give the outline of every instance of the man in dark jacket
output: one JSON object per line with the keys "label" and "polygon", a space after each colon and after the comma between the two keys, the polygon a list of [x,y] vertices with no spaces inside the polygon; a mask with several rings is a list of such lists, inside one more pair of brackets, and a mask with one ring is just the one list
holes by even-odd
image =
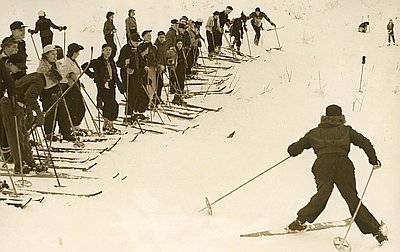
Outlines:
{"label": "man in dark jacket", "polygon": [[267,20],[273,27],[277,27],[276,26],[265,13],[261,11],[259,7],[257,7],[254,12],[251,13],[247,18],[247,19],[251,19],[251,23],[253,28],[255,32],[254,44],[258,45],[261,35],[261,30],[263,30],[262,21],[263,18]]}
{"label": "man in dark jacket", "polygon": [[36,21],[35,28],[34,30],[28,29],[28,32],[32,34],[36,34],[36,33],[40,32],[41,41],[43,49],[47,44],[52,44],[53,40],[53,33],[50,28],[56,29],[60,31],[66,30],[68,28],[65,26],[58,26],[53,23],[50,19],[46,18],[46,13],[42,10],[41,9],[38,13],[38,20]]}
{"label": "man in dark jacket", "polygon": [[[332,192],[335,184],[346,202],[352,215],[354,214],[360,199],[357,195],[356,185],[354,172],[355,168],[348,156],[350,149],[350,143],[362,148],[369,160],[369,163],[376,168],[380,168],[380,163],[376,155],[374,148],[369,140],[349,126],[345,125],[345,118],[340,107],[336,105],[331,105],[326,108],[326,115],[321,117],[321,123],[315,128],[311,130],[302,138],[288,147],[288,153],[294,157],[302,153],[303,150],[313,148],[314,152],[317,156],[312,168],[316,183],[317,188],[317,192],[306,206],[299,210],[297,219],[289,225],[289,229],[300,231],[306,228],[305,222],[313,223],[324,209]],[[387,229],[384,223],[379,223],[362,203],[355,218],[355,222],[363,234],[373,234],[380,244],[388,240],[387,235]]]}
{"label": "man in dark jacket", "polygon": [[[44,116],[37,101],[41,94],[45,83],[45,78],[43,74],[35,72],[22,77],[15,81],[15,95],[11,95],[10,97],[3,97],[0,102],[1,116],[6,133],[8,142],[10,146],[11,152],[15,165],[14,172],[21,172],[21,166],[23,173],[29,173],[33,168],[37,171],[43,171],[35,164],[32,153],[32,148],[30,144],[28,130],[34,122],[39,127],[44,124]],[[23,58],[19,55],[12,55],[6,63],[6,67],[8,71],[14,73],[26,70],[26,66]],[[33,118],[32,111],[35,111],[36,115],[36,120],[33,122],[28,119]],[[24,167],[21,161],[26,163],[28,167]],[[16,124],[15,119],[16,117],[17,125]]]}
{"label": "man in dark jacket", "polygon": [[26,60],[28,56],[26,50],[26,44],[24,40],[25,38],[25,28],[26,26],[20,21],[15,21],[10,25],[10,29],[12,34],[7,38],[11,38],[12,37],[18,44],[18,54],[19,54]]}
{"label": "man in dark jacket", "polygon": [[177,38],[179,34],[178,27],[179,26],[178,21],[177,19],[172,19],[171,22],[171,26],[167,32],[165,36],[166,49],[168,50],[169,49],[175,48]]}
{"label": "man in dark jacket", "polygon": [[165,40],[165,35],[164,31],[159,31],[157,34],[157,38],[155,42],[154,41],[154,45],[156,48],[156,56],[157,62],[159,66],[157,70],[157,77],[156,75],[157,83],[157,94],[158,98],[156,98],[156,105],[158,102],[162,102],[161,97],[162,89],[164,85],[163,76],[164,71],[165,73],[166,65],[166,49],[167,51]]}
{"label": "man in dark jacket", "polygon": [[218,35],[216,39],[215,37],[216,42],[216,46],[221,47],[222,45],[222,36],[225,34],[224,27],[226,25],[229,31],[230,27],[230,21],[228,17],[231,12],[233,11],[233,7],[231,6],[227,6],[224,11],[219,12],[219,14],[220,26],[223,32],[224,33],[217,33]]}
{"label": "man in dark jacket", "polygon": [[[103,116],[104,122],[103,127],[103,131],[110,134],[118,133],[120,131],[113,127],[113,121],[117,119],[119,110],[118,104],[115,99],[115,86],[117,85],[121,92],[121,83],[118,76],[116,66],[114,61],[111,56],[112,56],[112,46],[108,44],[104,44],[102,47],[102,55],[90,63],[89,68],[85,73],[91,78],[93,79],[96,84],[98,93],[97,96],[97,104],[98,108],[102,108],[103,112]],[[82,69],[86,69],[86,68],[89,63],[82,64]]]}

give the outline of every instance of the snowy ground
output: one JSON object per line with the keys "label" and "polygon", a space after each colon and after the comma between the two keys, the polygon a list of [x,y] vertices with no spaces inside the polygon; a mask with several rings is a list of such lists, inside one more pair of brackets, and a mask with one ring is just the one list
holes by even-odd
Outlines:
{"label": "snowy ground", "polygon": [[[113,1],[41,1],[9,2],[1,5],[8,12],[1,16],[2,27],[0,33],[3,37],[9,34],[7,24],[19,19],[29,26],[34,26],[37,10],[43,9],[56,24],[68,26],[67,42],[77,42],[89,48],[92,44],[98,57],[103,40],[101,32],[105,14],[109,9],[117,13],[115,23],[119,31],[121,43],[125,42],[123,23],[128,8],[136,9],[140,31],[152,27],[154,37],[159,29],[167,30],[170,19],[184,15],[205,20],[215,10],[222,10],[228,3],[235,8],[231,16],[239,16],[241,9],[248,15],[258,4],[278,26],[285,25],[279,32],[279,38],[284,50],[267,53],[264,48],[278,46],[274,32],[264,32],[260,47],[252,46],[252,54],[261,56],[257,61],[237,65],[231,70],[239,79],[235,94],[197,98],[197,102],[210,106],[224,106],[220,112],[203,114],[192,123],[201,125],[183,134],[143,135],[131,144],[132,135],[125,136],[112,152],[101,155],[97,160],[99,165],[86,174],[102,178],[94,181],[62,181],[69,190],[103,190],[103,194],[89,199],[47,196],[43,204],[32,204],[23,210],[0,205],[2,215],[0,247],[2,251],[335,251],[332,241],[335,236],[344,236],[346,229],[335,229],[282,237],[240,238],[241,233],[283,227],[295,219],[297,210],[306,203],[316,190],[310,168],[315,156],[309,151],[296,158],[292,158],[213,206],[214,216],[198,212],[204,205],[204,196],[213,201],[288,156],[285,148],[317,124],[327,105],[335,103],[342,107],[349,124],[372,140],[383,166],[372,178],[364,202],[373,214],[387,223],[390,232],[389,243],[379,248],[373,236],[363,236],[354,225],[347,239],[353,247],[353,251],[397,251],[400,243],[395,237],[400,237],[399,198],[400,189],[398,163],[400,140],[399,133],[400,119],[398,109],[400,105],[400,47],[379,48],[385,42],[387,21],[392,18],[398,27],[399,1],[367,0],[363,1],[305,0],[269,1],[261,5],[256,1],[171,1],[154,4],[148,1],[121,2]],[[336,190],[318,221],[343,219],[350,216],[344,201]],[[361,194],[371,169],[363,152],[357,148],[353,148],[350,156],[357,168],[358,190]],[[361,34],[356,31],[363,16],[365,21],[368,15],[371,23],[371,33]],[[360,84],[361,58],[365,54],[366,60],[362,82],[362,93],[357,92]],[[29,36],[27,36],[28,55],[35,61],[35,53]],[[32,180],[35,185],[52,187],[55,182]],[[62,45],[62,33],[55,32],[55,43]],[[82,63],[88,58],[89,50],[84,50],[79,59]],[[111,179],[118,172],[128,179]],[[249,24],[249,38],[254,38]],[[234,138],[226,138],[234,130]],[[90,88],[90,80],[83,79]],[[176,119],[174,123],[187,124]],[[247,50],[246,40],[242,49]]]}

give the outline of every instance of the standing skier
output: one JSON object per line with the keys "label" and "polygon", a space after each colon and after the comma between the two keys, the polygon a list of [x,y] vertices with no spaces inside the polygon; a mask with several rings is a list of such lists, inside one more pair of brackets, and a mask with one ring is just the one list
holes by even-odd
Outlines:
{"label": "standing skier", "polygon": [[251,23],[253,28],[255,32],[254,44],[257,45],[258,45],[261,35],[261,30],[263,30],[262,24],[262,20],[263,18],[267,20],[273,27],[277,27],[276,26],[265,13],[261,11],[259,7],[257,7],[254,12],[251,13],[247,18],[247,19],[251,19]]}
{"label": "standing skier", "polygon": [[173,49],[175,46],[178,35],[179,34],[178,29],[179,24],[177,19],[172,19],[171,22],[171,26],[167,32],[165,36],[166,49],[169,50],[169,49]]}
{"label": "standing skier", "polygon": [[[222,32],[222,33],[217,34],[218,36],[218,38],[216,38],[216,46],[217,46],[219,50],[222,45],[222,36],[225,36],[226,39],[226,37],[224,29],[225,24],[226,25],[229,31],[231,23],[228,17],[231,12],[233,11],[233,7],[231,6],[227,6],[224,11],[219,12],[219,17],[220,25]],[[228,41],[227,41],[230,45],[230,42],[227,38]]]}
{"label": "standing skier", "polygon": [[106,43],[107,44],[111,46],[112,50],[111,58],[114,59],[114,58],[116,54],[116,49],[117,49],[116,45],[114,41],[114,33],[116,33],[116,27],[115,27],[113,22],[114,16],[114,12],[109,11],[106,15],[106,20],[103,27],[103,33]]}
{"label": "standing skier", "polygon": [[241,13],[241,17],[233,19],[230,31],[232,37],[234,37],[234,40],[232,46],[231,44],[231,49],[234,49],[235,44],[236,46],[237,53],[238,52],[240,52],[240,48],[242,43],[243,35],[244,32],[243,31],[244,29],[247,33],[247,27],[245,26],[244,25],[247,19],[243,12]]}
{"label": "standing skier", "polygon": [[128,42],[131,36],[135,33],[138,33],[136,18],[134,17],[135,15],[135,11],[134,9],[130,9],[128,12],[128,16],[125,20],[126,36]]}
{"label": "standing skier", "polygon": [[171,89],[173,94],[174,92],[174,97],[172,101],[172,103],[180,105],[186,105],[186,103],[182,98],[184,88],[186,65],[185,52],[183,46],[183,41],[179,39],[178,39],[176,43],[176,51],[174,63],[171,67],[170,65],[172,76],[170,76],[171,80]]}
{"label": "standing skier", "polygon": [[390,19],[388,24],[387,24],[388,40],[389,44],[387,45],[391,45],[391,40],[393,40],[393,44],[396,45],[395,41],[394,32],[394,24],[392,19]]}
{"label": "standing skier", "polygon": [[[303,150],[312,148],[318,157],[311,168],[315,178],[317,188],[317,192],[306,206],[299,210],[297,219],[289,225],[289,229],[295,231],[300,231],[306,228],[305,222],[313,223],[324,209],[332,192],[333,188],[335,184],[347,204],[352,215],[353,215],[360,200],[357,194],[355,178],[355,168],[348,156],[351,143],[363,149],[369,160],[369,162],[375,168],[379,168],[381,164],[376,155],[375,150],[369,140],[349,126],[345,125],[345,117],[342,113],[341,107],[335,105],[331,105],[326,108],[326,115],[321,117],[321,123],[315,128],[311,130],[302,138],[288,147],[288,153],[293,157],[301,154]],[[379,223],[362,203],[356,216],[355,221],[362,233],[367,234],[372,234],[381,245],[388,240],[384,223]]]}
{"label": "standing skier", "polygon": [[[104,122],[103,125],[103,131],[108,134],[118,133],[120,131],[118,129],[114,128],[113,121],[117,119],[119,110],[118,104],[115,99],[115,86],[117,85],[119,89],[121,84],[118,76],[116,66],[114,61],[111,56],[112,54],[112,46],[108,44],[104,44],[102,47],[102,52],[101,56],[95,59],[90,63],[89,68],[85,73],[96,83],[97,89],[97,106],[102,109]],[[84,64],[81,67],[85,70],[89,63],[88,62]],[[89,70],[93,68],[93,71]]]}
{"label": "standing skier", "polygon": [[222,37],[222,32],[223,32],[220,25],[219,16],[219,12],[215,11],[212,16],[209,17],[206,24],[205,29],[206,27],[206,34],[208,45],[208,54],[211,59],[215,54],[215,53],[219,52],[217,47],[217,43],[216,39],[221,35]]}
{"label": "standing skier", "polygon": [[20,21],[15,21],[10,25],[10,29],[12,34],[7,38],[13,38],[18,44],[18,54],[20,54],[25,60],[26,61],[28,56],[26,52],[26,42],[24,41],[25,37],[25,28],[26,26]]}
{"label": "standing skier", "polygon": [[61,66],[61,72],[63,79],[61,82],[62,88],[64,90],[68,89],[73,83],[74,85],[70,90],[65,96],[66,101],[67,105],[71,118],[73,131],[79,131],[80,127],[79,127],[84,117],[85,113],[85,109],[83,97],[80,90],[81,84],[79,80],[77,80],[79,75],[81,74],[81,69],[77,61],[80,51],[84,49],[84,47],[76,43],[73,43],[68,46],[66,59],[63,62]]}
{"label": "standing skier", "polygon": [[156,34],[158,35],[156,41],[155,40],[154,45],[156,48],[156,56],[157,62],[159,66],[157,70],[157,77],[156,75],[157,83],[157,96],[155,101],[155,105],[158,105],[159,102],[164,103],[161,99],[162,89],[164,85],[163,76],[164,71],[165,73],[166,65],[166,50],[167,50],[165,42],[165,33],[164,31],[160,31]]}
{"label": "standing skier", "polygon": [[56,29],[60,31],[66,30],[68,28],[65,26],[58,26],[53,23],[50,19],[46,18],[46,16],[45,11],[41,10],[38,13],[38,20],[36,21],[35,28],[34,30],[28,29],[28,32],[32,34],[36,34],[36,33],[40,32],[41,41],[43,49],[47,44],[52,44],[53,40],[53,33],[50,28]]}

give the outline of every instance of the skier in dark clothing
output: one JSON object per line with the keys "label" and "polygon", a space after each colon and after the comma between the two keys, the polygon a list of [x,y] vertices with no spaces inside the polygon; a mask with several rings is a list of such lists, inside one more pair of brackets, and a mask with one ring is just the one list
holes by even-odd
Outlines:
{"label": "skier in dark clothing", "polygon": [[111,46],[112,50],[111,58],[114,59],[117,49],[116,45],[114,41],[114,33],[116,33],[116,28],[114,25],[113,21],[114,17],[114,13],[110,11],[106,13],[106,20],[103,27],[103,33],[106,43],[107,44]]}
{"label": "skier in dark clothing", "polygon": [[261,11],[259,7],[257,7],[254,12],[251,13],[247,18],[247,19],[251,19],[251,23],[253,28],[255,32],[254,44],[258,45],[261,35],[261,30],[263,29],[262,24],[262,19],[265,18],[273,27],[277,27],[276,26],[269,18],[265,13]]}
{"label": "skier in dark clothing", "polygon": [[186,66],[185,52],[183,46],[183,41],[181,40],[177,40],[175,48],[176,48],[175,60],[173,65],[169,66],[171,70],[170,72],[171,86],[172,93],[174,93],[174,97],[172,101],[172,103],[180,105],[185,105],[186,103],[182,98],[183,92],[184,90]]}
{"label": "skier in dark clothing", "polygon": [[28,32],[32,34],[36,34],[36,33],[40,32],[41,41],[43,49],[47,44],[52,44],[53,40],[53,33],[50,28],[56,29],[60,31],[66,30],[68,28],[65,26],[58,26],[53,23],[50,19],[46,18],[46,13],[42,10],[41,9],[38,13],[38,20],[36,21],[35,28],[34,30],[28,29]]}
{"label": "skier in dark clothing", "polygon": [[247,31],[247,29],[245,25],[244,25],[247,19],[243,12],[241,13],[241,17],[233,19],[230,31],[231,37],[234,37],[234,40],[232,46],[231,44],[231,49],[233,49],[236,44],[236,48],[237,52],[240,52],[240,48],[242,43],[243,35],[244,31],[243,30]]}
{"label": "skier in dark clothing", "polygon": [[394,34],[394,24],[392,19],[390,19],[388,24],[387,24],[388,40],[389,44],[387,45],[391,45],[391,40],[392,40],[394,45],[396,45]]}
{"label": "skier in dark clothing", "polygon": [[[315,128],[311,130],[302,138],[288,147],[288,153],[293,157],[301,154],[303,150],[313,148],[314,152],[317,156],[312,168],[316,183],[317,188],[317,192],[306,206],[299,210],[297,219],[289,225],[289,230],[304,230],[306,227],[305,222],[313,223],[324,209],[335,185],[346,202],[352,215],[353,215],[360,200],[357,194],[355,178],[355,168],[348,156],[351,143],[363,149],[369,160],[370,164],[377,168],[381,166],[371,142],[365,137],[349,126],[345,125],[345,118],[340,107],[336,105],[331,105],[326,108],[326,115],[321,117],[321,123]],[[380,244],[388,240],[386,226],[382,221],[381,225],[362,203],[355,218],[355,222],[363,234],[373,234]]]}
{"label": "skier in dark clothing", "polygon": [[178,20],[176,19],[172,19],[171,22],[171,26],[167,32],[165,36],[166,50],[171,49],[175,47],[176,41],[179,33],[178,30],[178,25],[179,27]]}
{"label": "skier in dark clothing", "polygon": [[163,76],[164,71],[165,73],[166,65],[166,49],[167,51],[165,40],[165,33],[164,31],[160,31],[156,34],[158,35],[156,41],[155,40],[154,45],[156,48],[156,58],[159,65],[159,67],[157,70],[157,77],[156,75],[157,83],[157,91],[156,106],[158,102],[163,102],[161,98],[162,90],[162,89],[164,85]]}
{"label": "skier in dark clothing", "polygon": [[[91,78],[93,79],[96,84],[98,93],[97,96],[97,107],[102,108],[104,121],[103,126],[103,131],[109,134],[114,134],[119,132],[119,129],[114,128],[113,121],[117,119],[119,110],[118,104],[115,99],[115,86],[117,86],[121,92],[121,83],[118,76],[116,67],[115,63],[111,57],[112,53],[112,46],[105,43],[102,47],[102,55],[90,63],[89,68],[85,73]],[[82,69],[86,69],[86,68],[89,63],[82,64]],[[89,70],[93,68],[93,71]]]}
{"label": "skier in dark clothing", "polygon": [[[219,17],[220,25],[222,32],[223,33],[217,33],[216,41],[216,45],[219,49],[222,45],[222,36],[227,36],[225,35],[224,26],[226,25],[229,31],[231,25],[230,21],[228,17],[231,12],[233,11],[233,7],[231,6],[227,6],[224,11],[219,12]],[[230,41],[227,42],[230,43]]]}
{"label": "skier in dark clothing", "polygon": [[10,29],[12,34],[7,38],[13,38],[18,44],[18,54],[19,54],[26,60],[28,56],[26,50],[26,42],[24,41],[25,37],[25,28],[26,26],[20,21],[15,21],[10,25]]}

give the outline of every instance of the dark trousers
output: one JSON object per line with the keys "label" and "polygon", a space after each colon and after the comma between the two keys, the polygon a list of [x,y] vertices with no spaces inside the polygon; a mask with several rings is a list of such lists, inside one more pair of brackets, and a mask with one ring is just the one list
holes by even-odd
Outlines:
{"label": "dark trousers", "polygon": [[52,44],[53,40],[53,35],[49,35],[51,36],[47,36],[41,37],[41,41],[43,49],[46,45]]}
{"label": "dark trousers", "polygon": [[184,66],[177,64],[179,65],[175,68],[169,68],[169,72],[171,83],[171,84],[170,88],[173,94],[177,94],[180,95],[183,93],[184,87],[185,75],[185,71],[186,71]]}
{"label": "dark trousers", "polygon": [[158,85],[157,86],[157,95],[160,99],[161,97],[162,91],[163,85],[164,87],[163,73],[157,73],[157,77],[156,77]]}
{"label": "dark trousers", "polygon": [[114,56],[115,58],[117,48],[115,43],[114,40],[114,35],[112,34],[108,34],[104,36],[106,43],[110,45],[112,49],[111,58],[114,59]]}
{"label": "dark trousers", "polygon": [[107,88],[97,86],[98,95],[97,98],[99,102],[99,98],[100,99],[103,105],[102,104],[103,113],[103,117],[109,119],[107,120],[113,121],[118,117],[119,107],[117,106],[119,106],[115,99],[115,87],[111,86],[111,88],[109,89],[105,89]]}
{"label": "dark trousers", "polygon": [[[324,209],[335,185],[346,202],[350,212],[353,215],[360,200],[357,194],[355,177],[354,172],[354,166],[350,159],[346,156],[337,156],[330,154],[319,158],[314,162],[312,170],[314,175],[317,188],[317,193],[313,195],[308,204],[298,211],[298,219],[303,221],[314,222]],[[362,233],[367,234],[371,233],[375,235],[378,231],[380,225],[373,215],[368,210],[362,203],[355,219],[355,222]]]}
{"label": "dark trousers", "polygon": [[206,33],[207,40],[208,44],[208,51],[209,55],[210,53],[214,53],[215,47],[216,46],[215,43],[215,39],[213,33],[207,30]]}
{"label": "dark trousers", "polygon": [[[71,135],[71,127],[66,108],[64,100],[60,100],[62,101],[58,103],[57,108],[53,109],[50,113],[46,113],[44,128],[46,134],[50,134],[54,132],[56,121],[58,124],[60,133],[63,135]],[[57,85],[49,89],[44,89],[42,92],[42,102],[43,110],[46,111],[54,104],[61,95],[61,86]]]}
{"label": "dark trousers", "polygon": [[[84,117],[86,111],[82,95],[78,84],[75,84],[65,96],[65,101],[66,99],[68,109],[70,114],[73,126],[79,126],[81,123]],[[66,85],[63,85],[66,86],[62,89],[65,90],[70,86]]]}
{"label": "dark trousers", "polygon": [[196,48],[190,47],[188,51],[187,52],[186,60],[187,62],[186,75],[191,75],[193,66],[195,62],[195,49],[197,49],[197,46]]}
{"label": "dark trousers", "polygon": [[215,31],[217,32],[214,32],[215,47],[216,46],[222,46],[222,38],[223,34],[219,32]]}
{"label": "dark trousers", "polygon": [[[30,163],[33,162],[32,149],[29,141],[29,137],[27,129],[29,123],[26,121],[28,117],[24,107],[23,108],[16,104],[15,111],[15,116],[12,112],[11,103],[8,97],[3,97],[0,102],[0,107],[1,115],[3,123],[6,133],[11,152],[16,167],[22,167],[20,160]],[[19,154],[18,147],[18,143],[20,148],[21,154],[21,160]],[[18,132],[18,139],[17,136],[17,130]]]}
{"label": "dark trousers", "polygon": [[390,44],[392,39],[393,43],[395,43],[395,41],[394,32],[390,32],[392,33],[388,33],[388,41]]}
{"label": "dark trousers", "polygon": [[256,44],[257,42],[257,45],[259,41],[261,36],[261,26],[259,27],[252,23],[251,23],[253,28],[255,32],[255,36],[254,40]]}

